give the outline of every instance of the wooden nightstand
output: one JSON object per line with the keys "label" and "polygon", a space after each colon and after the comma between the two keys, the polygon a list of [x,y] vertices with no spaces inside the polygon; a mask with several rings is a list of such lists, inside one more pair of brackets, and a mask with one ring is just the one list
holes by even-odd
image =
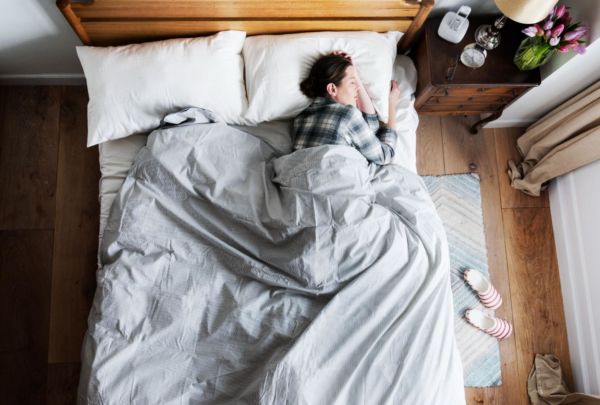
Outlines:
{"label": "wooden nightstand", "polygon": [[523,26],[509,21],[501,32],[501,43],[496,49],[489,51],[484,65],[477,69],[468,68],[460,62],[460,55],[465,45],[474,42],[474,31],[480,24],[493,23],[495,17],[473,18],[470,22],[469,29],[460,44],[453,44],[444,40],[438,36],[437,31],[441,18],[428,20],[425,24],[424,31],[413,56],[418,72],[418,82],[415,105],[418,112],[425,115],[478,115],[484,113],[492,113],[491,116],[474,124],[470,131],[475,134],[480,126],[499,117],[505,107],[529,89],[540,84],[540,76],[539,69],[524,72],[517,69],[512,60],[520,42],[525,37],[520,31]]}

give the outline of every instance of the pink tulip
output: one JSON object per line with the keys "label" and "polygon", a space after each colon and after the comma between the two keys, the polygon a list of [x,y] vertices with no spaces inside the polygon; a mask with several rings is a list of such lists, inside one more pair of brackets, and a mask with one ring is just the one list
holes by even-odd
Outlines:
{"label": "pink tulip", "polygon": [[573,49],[577,47],[579,45],[577,41],[571,41],[563,45],[568,49]]}
{"label": "pink tulip", "polygon": [[577,52],[579,54],[584,54],[586,50],[586,49],[585,45],[581,44],[578,44],[575,48],[575,52]]}
{"label": "pink tulip", "polygon": [[558,24],[553,30],[552,28],[551,35],[553,37],[558,37],[563,31],[565,27],[563,24]]}
{"label": "pink tulip", "polygon": [[550,31],[549,29],[545,31],[545,36],[547,37],[551,37],[551,29]]}
{"label": "pink tulip", "polygon": [[535,28],[533,25],[522,30],[522,34],[523,33],[529,37],[533,37],[536,36],[537,32],[536,26]]}
{"label": "pink tulip", "polygon": [[551,46],[555,46],[559,44],[560,40],[559,37],[552,37],[551,39],[550,37],[549,43]]}
{"label": "pink tulip", "polygon": [[578,27],[578,28],[572,31],[567,32],[564,36],[564,39],[567,41],[577,40],[583,37],[587,32],[587,27]]}
{"label": "pink tulip", "polygon": [[536,33],[537,36],[542,36],[544,35],[544,31],[540,25],[538,24],[534,24],[534,26],[537,32]]}
{"label": "pink tulip", "polygon": [[555,15],[558,20],[560,18],[565,14],[566,10],[566,6],[564,5],[559,5],[555,6],[553,14]]}
{"label": "pink tulip", "polygon": [[574,49],[579,45],[579,43],[575,41],[573,41],[571,42],[563,43],[558,49],[559,52],[564,53],[568,52],[569,50]]}
{"label": "pink tulip", "polygon": [[551,19],[549,19],[544,23],[543,28],[545,31],[550,30],[553,26],[554,23],[553,22]]}

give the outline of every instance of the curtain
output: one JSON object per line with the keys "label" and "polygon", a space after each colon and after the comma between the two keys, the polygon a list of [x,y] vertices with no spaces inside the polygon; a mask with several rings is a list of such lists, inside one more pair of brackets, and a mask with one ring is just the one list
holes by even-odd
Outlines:
{"label": "curtain", "polygon": [[539,196],[541,191],[546,187],[549,180],[569,172],[596,160],[600,160],[600,80],[590,87],[567,101],[547,114],[527,129],[525,133],[517,139],[517,147],[524,160],[518,164],[510,160],[508,172],[511,181],[511,186],[533,196]]}

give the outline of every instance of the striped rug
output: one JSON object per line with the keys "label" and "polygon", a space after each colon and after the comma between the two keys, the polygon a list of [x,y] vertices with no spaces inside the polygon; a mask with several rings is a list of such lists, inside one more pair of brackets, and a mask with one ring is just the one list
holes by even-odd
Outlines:
{"label": "striped rug", "polygon": [[464,369],[465,387],[484,387],[501,385],[501,374],[499,346],[497,340],[473,327],[464,320],[463,315],[468,308],[477,308],[490,311],[481,305],[475,293],[462,278],[462,273],[466,267],[475,268],[488,276],[488,265],[482,213],[479,177],[475,174],[457,174],[459,175],[427,176],[422,177],[430,193],[445,227],[449,244],[451,268],[451,281],[454,300],[455,320],[455,331]]}

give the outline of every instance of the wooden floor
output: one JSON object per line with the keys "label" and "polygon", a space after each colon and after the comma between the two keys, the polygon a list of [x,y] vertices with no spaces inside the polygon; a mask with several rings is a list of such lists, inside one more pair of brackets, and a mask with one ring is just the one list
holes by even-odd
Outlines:
{"label": "wooden floor", "polygon": [[[99,173],[97,148],[85,149],[87,93],[84,87],[0,87],[0,326],[0,403],[5,404],[74,404],[78,379],[80,347],[94,290],[99,207],[97,198]],[[528,197],[510,188],[506,176],[507,159],[519,156],[513,146],[520,129],[485,130],[475,137],[467,132],[468,118],[423,117],[418,132],[418,165],[420,174],[435,175],[476,171],[480,174],[487,245],[492,280],[503,296],[505,302],[497,313],[513,322],[515,329],[513,337],[501,344],[503,386],[495,388],[466,390],[469,404],[527,404],[526,381],[535,353],[555,353],[561,359],[569,382],[571,375],[557,264],[547,194],[540,198]]]}

